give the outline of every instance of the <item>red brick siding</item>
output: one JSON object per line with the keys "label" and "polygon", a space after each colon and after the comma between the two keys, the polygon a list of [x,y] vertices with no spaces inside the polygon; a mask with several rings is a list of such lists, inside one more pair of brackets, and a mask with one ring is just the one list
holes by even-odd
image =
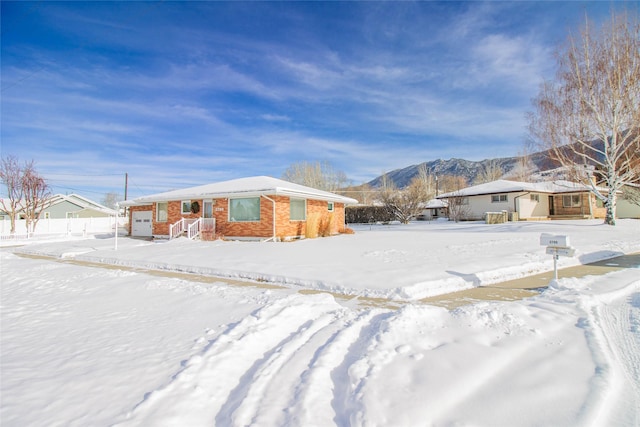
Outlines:
{"label": "red brick siding", "polygon": [[216,219],[216,232],[223,236],[236,237],[257,237],[264,238],[272,236],[272,222],[273,214],[272,203],[263,197],[260,197],[260,222],[254,222],[250,221],[246,222],[233,222],[229,221],[229,204],[228,199],[216,199],[214,207],[214,215]]}
{"label": "red brick siding", "polygon": [[[270,198],[260,197],[260,222],[229,222],[229,199],[213,199],[213,216],[216,220],[216,232],[219,236],[236,237],[250,237],[267,238],[273,235],[273,199],[276,204],[276,237],[287,237],[304,236],[306,231],[306,221],[290,221],[290,198],[283,196],[267,196]],[[169,226],[183,218],[197,218],[202,216],[203,206],[203,200],[197,200],[200,205],[200,212],[193,214],[181,215],[181,201],[168,201],[168,220],[164,222],[157,222],[157,203],[153,203],[153,235],[169,235]],[[307,200],[307,219],[312,215],[327,218],[332,213],[331,234],[336,234],[344,228],[345,213],[343,203],[334,203],[334,213],[328,212],[328,202],[316,200]],[[142,210],[150,210],[151,207],[147,206]]]}
{"label": "red brick siding", "polygon": [[131,234],[133,217],[133,212],[145,211],[149,211],[153,209],[153,206],[149,205],[144,205],[146,206],[133,206],[129,207],[129,216],[128,233]]}
{"label": "red brick siding", "polygon": [[[277,220],[276,229],[276,236],[281,238],[284,237],[290,237],[305,236],[308,223],[307,221],[290,221],[290,197],[278,196],[276,199],[277,203],[276,216]],[[308,199],[306,205],[306,217],[310,224],[315,218],[316,221],[320,219],[326,220],[331,219],[331,234],[336,234],[344,228],[344,204],[334,203],[334,212],[328,212],[328,202],[324,201]]]}
{"label": "red brick siding", "polygon": [[334,203],[333,222],[335,227],[334,232],[339,233],[344,231],[346,218],[345,215],[345,205],[342,203]]}
{"label": "red brick siding", "polygon": [[158,203],[153,203],[153,235],[169,235],[169,229],[171,225],[179,221],[183,218],[198,218],[202,216],[202,210],[203,204],[202,200],[193,199],[192,201],[197,201],[200,206],[200,211],[196,214],[191,213],[182,215],[181,211],[182,201],[171,201],[167,202],[167,222],[157,222],[157,207]]}

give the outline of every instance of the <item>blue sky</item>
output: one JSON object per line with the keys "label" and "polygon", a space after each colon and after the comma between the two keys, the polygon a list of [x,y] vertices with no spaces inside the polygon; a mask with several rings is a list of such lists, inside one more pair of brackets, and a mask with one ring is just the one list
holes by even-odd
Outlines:
{"label": "blue sky", "polygon": [[638,2],[94,2],[2,2],[1,121],[2,155],[14,155],[23,160],[33,159],[56,193],[76,192],[99,201],[108,192],[124,193],[124,174],[129,173],[129,198],[167,190],[254,175],[280,176],[291,163],[303,161],[328,161],[357,185],[388,171],[439,158],[464,158],[470,160],[518,155],[526,135],[525,116],[543,78],[552,78],[555,69],[554,50],[570,31],[577,31],[585,13],[598,22],[609,17],[611,8],[637,10]]}

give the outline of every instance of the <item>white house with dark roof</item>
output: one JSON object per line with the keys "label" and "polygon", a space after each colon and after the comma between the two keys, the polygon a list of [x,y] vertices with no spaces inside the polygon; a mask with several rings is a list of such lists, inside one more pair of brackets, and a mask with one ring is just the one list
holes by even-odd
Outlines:
{"label": "white house with dark roof", "polygon": [[[447,200],[458,199],[465,207],[467,220],[483,220],[487,212],[499,212],[506,211],[513,217],[521,220],[536,219],[593,218],[605,218],[605,209],[602,202],[596,199],[588,187],[581,184],[562,180],[533,183],[504,180],[499,180],[464,188],[460,190],[439,195],[436,199]],[[606,192],[604,188],[599,189]]]}

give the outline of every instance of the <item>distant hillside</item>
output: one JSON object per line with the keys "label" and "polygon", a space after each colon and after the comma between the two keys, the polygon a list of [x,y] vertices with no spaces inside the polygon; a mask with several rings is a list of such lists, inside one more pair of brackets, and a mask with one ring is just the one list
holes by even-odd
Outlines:
{"label": "distant hillside", "polygon": [[[508,157],[506,158],[487,159],[479,161],[472,161],[454,158],[447,160],[440,159],[406,167],[406,168],[394,170],[386,174],[388,178],[392,180],[398,188],[403,188],[408,185],[413,178],[418,175],[418,168],[425,163],[427,171],[431,174],[438,176],[452,175],[465,177],[470,185],[475,179],[488,165],[492,163],[500,167],[504,172],[507,179],[510,173],[520,161],[520,157]],[[533,168],[538,171],[546,171],[557,167],[549,158],[546,152],[529,155],[529,160]],[[375,188],[380,187],[382,180],[382,176],[374,179],[367,184]]]}

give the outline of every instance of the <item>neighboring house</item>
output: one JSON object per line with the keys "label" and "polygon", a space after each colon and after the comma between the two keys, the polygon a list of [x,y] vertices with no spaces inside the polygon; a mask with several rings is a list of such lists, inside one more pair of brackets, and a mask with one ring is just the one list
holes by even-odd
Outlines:
{"label": "neighboring house", "polygon": [[116,217],[116,211],[91,200],[75,194],[67,195],[58,194],[51,197],[50,202],[42,211],[40,215],[40,219],[53,219],[76,218],[91,218]]}
{"label": "neighboring house", "polygon": [[130,207],[130,228],[132,236],[174,237],[183,233],[187,225],[205,228],[201,223],[213,228],[216,235],[232,239],[263,239],[286,240],[305,236],[322,222],[326,225],[330,234],[337,234],[345,228],[345,205],[358,203],[354,199],[265,176],[257,176],[226,181],[146,196],[124,202],[121,205]]}
{"label": "neighboring house", "polygon": [[446,199],[438,200],[440,199],[432,199],[422,206],[423,210],[422,213],[415,219],[422,220],[431,220],[441,218],[448,218],[448,207]]}
{"label": "neighboring house", "polygon": [[[484,219],[486,213],[507,211],[515,219],[525,220],[530,219],[596,218],[604,218],[606,213],[603,203],[592,194],[587,186],[567,181],[560,181],[532,183],[503,180],[495,181],[466,188],[438,196],[437,199],[445,200],[458,199],[465,207],[465,219],[474,220]],[[636,209],[626,209],[618,214],[618,218],[629,217],[636,218],[640,217],[640,207]],[[606,193],[606,189],[600,187],[599,190]]]}
{"label": "neighboring house", "polygon": [[8,212],[4,211],[0,204],[0,220],[9,220],[10,218],[10,216]]}
{"label": "neighboring house", "polygon": [[623,193],[617,200],[616,212],[618,218],[640,218],[640,206],[636,196],[636,200],[632,200],[635,199],[629,195],[629,198],[625,197],[625,189],[627,188],[634,189],[640,193],[640,184],[630,184],[623,188]]}
{"label": "neighboring house", "polygon": [[[51,197],[46,204],[46,206],[41,212],[39,219],[54,219],[77,218],[90,218],[113,217],[116,215],[116,211],[91,200],[75,194],[67,195],[58,194]],[[25,214],[24,209],[20,207],[17,213],[16,219],[25,219]],[[9,214],[0,208],[0,219],[9,219]],[[6,203],[8,206],[8,199]]]}

